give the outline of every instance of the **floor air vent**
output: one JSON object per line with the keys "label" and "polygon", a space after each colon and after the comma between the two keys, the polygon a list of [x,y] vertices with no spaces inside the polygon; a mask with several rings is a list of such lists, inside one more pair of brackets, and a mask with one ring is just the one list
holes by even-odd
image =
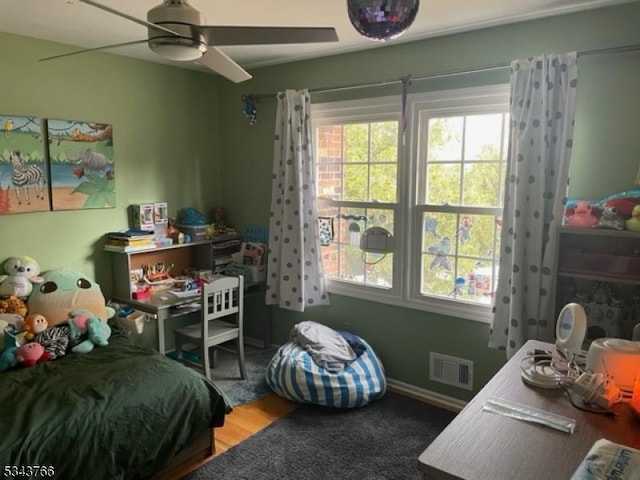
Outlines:
{"label": "floor air vent", "polygon": [[473,390],[473,362],[471,361],[433,352],[429,353],[429,379],[438,382],[457,387],[469,390]]}

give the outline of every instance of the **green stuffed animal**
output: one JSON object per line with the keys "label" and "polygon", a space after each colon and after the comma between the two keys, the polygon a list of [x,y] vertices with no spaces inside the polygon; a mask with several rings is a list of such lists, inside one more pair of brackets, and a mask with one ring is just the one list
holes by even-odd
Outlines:
{"label": "green stuffed animal", "polygon": [[71,268],[65,267],[52,270],[42,273],[43,281],[38,287],[34,289],[27,303],[28,312],[42,314],[47,320],[49,328],[68,322],[70,312],[80,309],[85,309],[104,322],[115,315],[115,309],[106,306],[106,302],[99,285],[95,282],[89,280],[87,276]]}
{"label": "green stuffed animal", "polygon": [[18,349],[17,347],[10,347],[0,352],[0,372],[7,370],[17,365],[18,363],[17,355]]}
{"label": "green stuffed animal", "polygon": [[80,339],[85,333],[88,337],[76,345],[70,350],[75,353],[87,353],[93,350],[95,346],[104,346],[108,345],[108,340],[111,334],[111,329],[107,323],[102,321],[90,311],[85,309],[78,309],[69,313],[69,317],[70,337],[72,341]]}

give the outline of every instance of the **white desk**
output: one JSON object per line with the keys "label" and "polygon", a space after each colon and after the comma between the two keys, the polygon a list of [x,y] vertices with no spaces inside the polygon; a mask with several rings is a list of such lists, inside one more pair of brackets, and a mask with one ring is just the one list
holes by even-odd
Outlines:
{"label": "white desk", "polygon": [[[613,407],[620,414],[615,420],[604,416],[580,411],[573,407],[562,390],[547,390],[527,386],[520,378],[520,362],[526,352],[539,348],[550,350],[553,345],[529,340],[505,365],[419,457],[419,467],[424,479],[431,480],[568,480],[593,444],[598,439],[603,438],[640,449],[640,421],[632,415],[627,404],[621,403]],[[576,427],[573,434],[483,411],[482,407],[489,397],[496,397],[526,405],[553,413],[576,419]]]}
{"label": "white desk", "polygon": [[[165,322],[172,317],[187,315],[191,313],[200,311],[200,295],[196,294],[188,296],[179,296],[169,292],[162,292],[153,295],[149,298],[140,300],[115,298],[114,301],[121,304],[127,304],[134,308],[151,316],[156,319],[158,332],[158,351],[162,354],[166,354],[165,329]],[[194,302],[198,302],[197,306],[184,307]]]}
{"label": "white desk", "polygon": [[[129,305],[135,309],[145,313],[153,318],[157,321],[158,337],[158,351],[164,355],[166,351],[165,324],[169,319],[186,315],[200,311],[200,294],[188,295],[177,295],[168,291],[155,294],[148,298],[139,300],[116,297],[113,299],[116,303]],[[245,303],[248,296],[257,295],[264,295],[264,284],[255,283],[246,286],[244,293]],[[271,318],[269,309],[269,314],[265,317],[264,339],[263,337],[264,348],[268,348],[271,344]],[[197,305],[190,305],[197,301]],[[246,322],[246,310],[245,312],[245,324]]]}

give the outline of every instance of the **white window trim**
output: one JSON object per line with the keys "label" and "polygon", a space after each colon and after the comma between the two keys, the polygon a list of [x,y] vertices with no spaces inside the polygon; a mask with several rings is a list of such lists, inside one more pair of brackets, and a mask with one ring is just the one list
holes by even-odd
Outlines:
{"label": "white window trim", "polygon": [[[418,153],[420,111],[428,110],[435,114],[451,113],[464,108],[465,115],[472,111],[485,112],[492,108],[503,111],[509,100],[509,85],[505,84],[412,94],[407,97],[408,120],[405,146],[399,138],[398,187],[398,199],[394,228],[396,240],[396,249],[394,253],[393,288],[389,289],[380,287],[359,285],[326,278],[327,288],[330,293],[444,315],[487,323],[491,321],[491,306],[484,306],[458,299],[454,300],[422,295],[420,291],[421,261],[419,248],[411,249],[412,245],[421,245],[422,224],[417,226],[415,201],[417,189],[416,174],[417,162],[412,161]],[[401,96],[389,96],[312,105],[312,121],[314,126],[335,122],[372,121],[396,116],[402,124]]]}

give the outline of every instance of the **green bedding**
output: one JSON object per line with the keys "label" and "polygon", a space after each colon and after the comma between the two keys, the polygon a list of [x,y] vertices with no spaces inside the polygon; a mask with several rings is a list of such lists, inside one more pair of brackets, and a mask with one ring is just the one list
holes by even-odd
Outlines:
{"label": "green bedding", "polygon": [[[172,457],[191,440],[206,429],[224,424],[224,415],[230,410],[224,395],[208,380],[196,372],[152,350],[134,345],[124,336],[114,332],[109,345],[97,348],[86,354],[70,354],[60,359],[0,373],[0,478],[12,478],[5,475],[5,466],[50,466],[48,473],[55,472],[54,478],[67,480],[84,479],[143,479],[149,477],[169,463]],[[41,473],[30,478],[53,478]]]}

